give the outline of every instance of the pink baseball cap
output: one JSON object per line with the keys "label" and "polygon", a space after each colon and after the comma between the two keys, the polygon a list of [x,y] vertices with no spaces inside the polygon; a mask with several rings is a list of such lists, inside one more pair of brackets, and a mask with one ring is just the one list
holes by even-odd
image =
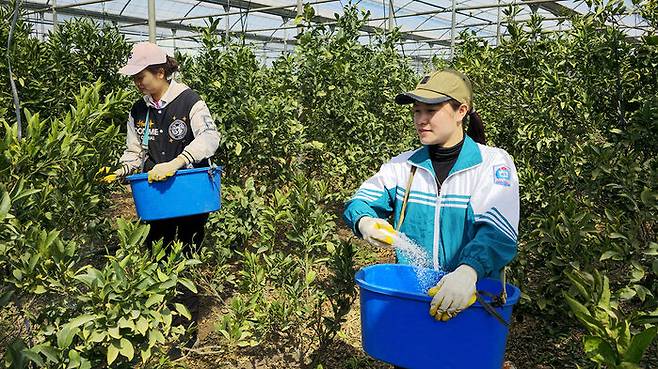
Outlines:
{"label": "pink baseball cap", "polygon": [[155,44],[148,42],[142,42],[134,45],[129,59],[126,65],[119,70],[119,73],[129,76],[132,76],[139,73],[147,67],[151,65],[164,64],[167,60],[167,55],[165,51]]}

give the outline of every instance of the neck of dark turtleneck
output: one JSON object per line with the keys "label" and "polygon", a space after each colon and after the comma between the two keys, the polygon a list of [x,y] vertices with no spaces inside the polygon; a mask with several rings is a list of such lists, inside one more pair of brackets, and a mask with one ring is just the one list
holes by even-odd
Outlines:
{"label": "neck of dark turtleneck", "polygon": [[443,147],[439,145],[428,145],[430,159],[431,159],[436,178],[439,184],[442,184],[447,177],[450,171],[456,162],[463,145],[464,139],[460,142],[452,147]]}
{"label": "neck of dark turtleneck", "polygon": [[439,145],[428,145],[429,153],[432,160],[443,161],[448,161],[454,158],[455,159],[457,158],[460,152],[464,142],[463,138],[459,143],[451,147],[443,147]]}

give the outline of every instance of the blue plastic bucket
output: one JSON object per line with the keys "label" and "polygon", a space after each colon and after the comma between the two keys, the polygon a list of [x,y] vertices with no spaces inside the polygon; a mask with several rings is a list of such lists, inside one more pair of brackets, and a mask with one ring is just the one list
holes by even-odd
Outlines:
{"label": "blue plastic bucket", "polygon": [[[362,342],[365,352],[374,358],[395,365],[410,369],[501,369],[503,365],[508,329],[477,302],[446,322],[437,321],[429,315],[431,298],[420,284],[412,266],[397,264],[380,264],[363,268],[357,272],[355,279],[360,288],[360,304],[362,336]],[[507,284],[508,299],[505,305],[495,309],[509,324],[511,320],[513,305],[517,303],[520,296],[520,290],[513,285]],[[492,279],[483,279],[477,282],[477,291],[485,291],[498,296],[502,288],[501,281]],[[437,271],[425,270],[438,282],[440,275]]]}
{"label": "blue plastic bucket", "polygon": [[140,219],[148,221],[172,218],[207,213],[219,210],[221,206],[220,175],[221,167],[186,169],[177,171],[175,175],[164,181],[149,183],[147,173],[144,173],[128,176],[137,213]]}

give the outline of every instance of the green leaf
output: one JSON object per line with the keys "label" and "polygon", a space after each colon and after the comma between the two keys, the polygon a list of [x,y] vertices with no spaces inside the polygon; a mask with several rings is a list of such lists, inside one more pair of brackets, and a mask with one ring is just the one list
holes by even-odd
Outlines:
{"label": "green leaf", "polygon": [[567,272],[566,275],[572,283],[577,289],[580,294],[584,297],[589,299],[590,298],[590,294],[587,288],[585,288],[584,283],[585,282],[580,276],[575,273],[573,273]]}
{"label": "green leaf", "polygon": [[118,339],[121,338],[119,327],[113,327],[108,329],[108,333],[110,337]]}
{"label": "green leaf", "polygon": [[564,297],[571,309],[574,313],[579,313],[586,316],[591,316],[590,312],[589,311],[586,307],[569,295],[565,293],[562,293]]}
{"label": "green leaf", "polygon": [[149,325],[147,319],[141,316],[140,316],[135,326],[137,331],[142,335],[145,336],[147,331],[148,331]]}
{"label": "green leaf", "polygon": [[67,323],[65,324],[71,328],[75,328],[85,324],[98,318],[98,316],[96,315],[82,315],[71,320]]}
{"label": "green leaf", "polygon": [[0,220],[2,220],[6,218],[9,212],[11,204],[11,200],[8,192],[3,192],[2,199],[0,202]]}
{"label": "green leaf", "polygon": [[113,341],[108,347],[107,354],[107,362],[108,366],[112,364],[116,359],[118,357],[119,351],[119,345],[117,341]]}
{"label": "green leaf", "polygon": [[608,342],[605,341],[599,337],[591,336],[584,336],[584,350],[588,358],[600,364],[617,365],[616,354]]}
{"label": "green leaf", "polygon": [[655,194],[654,194],[647,188],[645,188],[641,193],[641,201],[646,205],[653,205],[655,202]]}
{"label": "green leaf", "polygon": [[191,315],[187,307],[179,303],[175,303],[175,308],[178,313],[186,318],[191,321],[192,319]]}
{"label": "green leaf", "polygon": [[118,327],[121,328],[127,328],[134,332],[135,329],[135,325],[133,321],[133,320],[125,318],[126,317],[121,317],[118,322]]}
{"label": "green leaf", "polygon": [[149,297],[145,303],[145,307],[147,307],[147,308],[157,303],[158,304],[162,302],[164,298],[164,295],[160,294],[154,294]]}
{"label": "green leaf", "polygon": [[235,147],[235,152],[236,156],[239,156],[241,154],[242,150],[243,149],[241,144],[238,142]]}
{"label": "green leaf", "polygon": [[77,327],[72,328],[65,325],[57,332],[57,344],[60,349],[67,349],[71,344],[73,340],[75,335],[80,331]]}
{"label": "green leaf", "polygon": [[131,342],[125,338],[120,339],[120,344],[119,351],[120,349],[120,354],[127,358],[130,362],[134,357],[134,350],[133,346]]}
{"label": "green leaf", "polygon": [[609,234],[609,238],[614,239],[623,239],[627,240],[628,238],[622,234],[615,232]]}
{"label": "green leaf", "polygon": [[75,350],[70,350],[68,354],[69,360],[69,364],[66,369],[72,368],[76,368],[80,367],[81,363],[81,358],[79,353]]}
{"label": "green leaf", "polygon": [[651,344],[655,337],[658,330],[656,326],[649,328],[638,334],[632,337],[628,350],[625,352],[623,357],[624,361],[636,364],[639,364],[648,346]]}
{"label": "green leaf", "polygon": [[141,354],[142,362],[145,363],[148,361],[151,356],[151,350],[150,348],[146,348],[146,349],[141,350]]}
{"label": "green leaf", "polygon": [[165,339],[162,333],[157,329],[151,329],[149,332],[149,346],[153,346],[155,343],[159,343],[163,344],[165,343]]}
{"label": "green leaf", "polygon": [[189,290],[195,293],[197,293],[197,289],[193,282],[190,280],[186,278],[181,278],[177,281],[180,283],[184,286]]}
{"label": "green leaf", "polygon": [[54,348],[48,343],[43,343],[41,344],[35,345],[31,350],[35,352],[43,355],[51,362],[56,363],[58,360],[58,351]]}
{"label": "green leaf", "polygon": [[115,260],[112,260],[111,264],[112,266],[117,280],[123,285],[126,283],[126,278],[125,273],[123,269]]}
{"label": "green leaf", "polygon": [[306,285],[310,285],[315,279],[317,274],[315,271],[311,270],[307,273],[305,280],[306,284]]}
{"label": "green leaf", "polygon": [[615,259],[621,255],[616,251],[610,250],[603,253],[600,258],[599,261],[603,261],[608,259],[611,258]]}
{"label": "green leaf", "polygon": [[24,349],[21,353],[23,355],[27,358],[41,367],[43,367],[44,363],[42,359],[37,353],[32,350],[28,349]]}
{"label": "green leaf", "polygon": [[588,330],[590,332],[594,334],[605,334],[605,330],[601,323],[594,318],[585,306],[581,304],[577,301],[568,295],[569,294],[563,293],[564,297],[571,309],[574,313],[578,319]]}
{"label": "green leaf", "polygon": [[108,333],[104,331],[100,331],[96,330],[92,332],[89,338],[89,341],[92,342],[97,343],[101,342],[107,337]]}
{"label": "green leaf", "polygon": [[611,295],[609,285],[609,280],[607,276],[603,276],[603,283],[600,300],[599,301],[599,305],[603,307],[608,308],[610,307],[610,299]]}

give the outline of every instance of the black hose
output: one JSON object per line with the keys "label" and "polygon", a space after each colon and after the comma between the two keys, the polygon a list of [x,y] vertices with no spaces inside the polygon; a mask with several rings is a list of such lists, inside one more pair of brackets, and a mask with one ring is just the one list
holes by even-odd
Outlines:
{"label": "black hose", "polygon": [[19,10],[20,0],[15,0],[13,16],[8,38],[7,43],[7,60],[10,83],[11,85],[16,116],[17,122],[17,137],[19,141],[22,139],[22,127],[20,101],[18,95],[17,89],[14,81],[11,63],[10,51],[11,43],[18,16]]}

